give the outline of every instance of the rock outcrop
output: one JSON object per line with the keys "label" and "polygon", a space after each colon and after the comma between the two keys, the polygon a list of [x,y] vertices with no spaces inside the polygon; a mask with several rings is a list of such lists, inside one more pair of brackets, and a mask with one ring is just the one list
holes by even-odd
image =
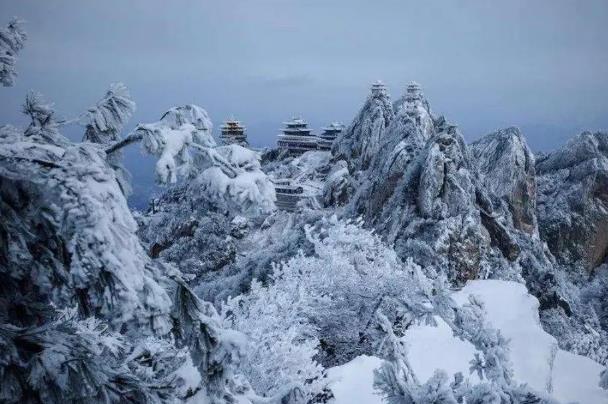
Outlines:
{"label": "rock outcrop", "polygon": [[391,100],[386,88],[382,82],[378,81],[372,85],[371,92],[363,106],[351,124],[338,138],[334,143],[332,150],[332,154],[336,160],[343,160],[348,163],[350,172],[354,172],[367,169],[373,158],[378,152],[380,143],[386,130],[394,116]]}
{"label": "rock outcrop", "polygon": [[[561,347],[603,361],[608,360],[608,352],[601,347],[608,339],[608,327],[602,319],[608,307],[599,296],[608,288],[600,278],[589,282],[589,272],[606,261],[608,248],[608,135],[584,133],[560,151],[536,159],[519,130],[513,127],[499,130],[467,145],[455,126],[432,114],[429,104],[416,84],[412,84],[393,106],[394,115],[380,137],[377,153],[368,165],[337,163],[335,155],[333,173],[331,198],[326,198],[329,205],[339,206],[349,199],[342,211],[345,216],[361,217],[391,244],[402,259],[410,259],[422,266],[429,276],[445,276],[457,287],[474,278],[491,278],[522,281],[540,301],[540,316],[546,330],[559,338]],[[344,145],[345,139],[338,139],[333,150],[360,150],[355,136]],[[356,127],[360,121],[370,121],[374,115],[368,105],[369,99],[351,127]],[[355,190],[353,195],[337,190]]]}
{"label": "rock outcrop", "polygon": [[[469,150],[457,128],[442,117],[434,117],[428,103],[417,84],[410,83],[404,96],[394,105],[395,115],[382,137],[378,151],[368,168],[349,178],[344,172],[340,183],[345,184],[347,177],[356,191],[345,209],[347,215],[363,218],[386,237],[403,259],[410,258],[432,272],[443,272],[455,284],[462,285],[466,280],[497,273],[506,265],[511,273],[519,272],[513,268],[521,250],[512,231],[514,220],[510,211],[502,206],[499,197],[486,190]],[[345,148],[341,143],[345,139],[338,139],[333,150]],[[515,158],[505,149],[503,159]],[[503,194],[517,193],[506,188]],[[488,180],[497,173],[485,176]],[[364,115],[356,119],[370,119]]]}
{"label": "rock outcrop", "polygon": [[[431,112],[428,101],[424,97],[419,85],[411,82],[406,88],[406,92],[394,105],[395,115],[380,141],[378,152],[374,157],[370,169],[362,178],[358,193],[354,198],[353,209],[359,214],[373,221],[393,194],[408,166],[418,155],[435,131],[435,120]],[[443,118],[439,118],[439,122],[444,122]]]}
{"label": "rock outcrop", "polygon": [[537,212],[541,237],[561,263],[568,265],[580,265],[590,272],[606,261],[608,254],[608,133],[595,133],[585,132],[575,138],[561,149],[550,154],[539,160],[536,165],[538,176],[538,205]]}
{"label": "rock outcrop", "polygon": [[457,284],[463,284],[468,279],[478,278],[482,257],[490,248],[490,235],[483,227],[479,210],[476,203],[476,188],[466,145],[462,137],[454,126],[444,123],[437,127],[438,132],[432,136],[407,169],[395,192],[383,209],[378,224],[380,231],[385,232],[390,242],[395,244],[395,248],[402,257],[411,257],[421,265],[447,269],[447,277]]}
{"label": "rock outcrop", "polygon": [[534,157],[519,129],[511,127],[488,135],[471,144],[470,148],[474,163],[480,176],[482,186],[489,192],[505,200],[512,216],[514,227],[529,234],[537,234],[536,212],[536,188],[535,165]]}

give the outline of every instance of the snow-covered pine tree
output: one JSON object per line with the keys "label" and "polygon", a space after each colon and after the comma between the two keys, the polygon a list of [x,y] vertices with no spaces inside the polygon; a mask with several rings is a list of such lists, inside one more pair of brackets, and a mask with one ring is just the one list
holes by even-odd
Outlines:
{"label": "snow-covered pine tree", "polygon": [[[200,301],[182,281],[179,272],[169,265],[151,259],[145,254],[136,234],[136,226],[103,149],[91,143],[73,144],[57,132],[52,108],[37,96],[28,97],[24,110],[33,120],[26,131],[4,126],[0,131],[0,208],[3,219],[0,224],[0,338],[4,348],[0,354],[1,397],[9,402],[78,402],[93,401],[107,403],[123,400],[138,402],[172,402],[184,393],[178,388],[183,382],[176,372],[190,355],[202,378],[202,393],[212,403],[233,402],[243,391],[233,371],[240,356],[242,338],[235,332],[224,330],[213,307]],[[69,317],[60,313],[74,308]]]}
{"label": "snow-covered pine tree", "polygon": [[133,132],[124,139],[108,147],[105,152],[112,153],[133,142],[142,141],[144,150],[158,158],[155,171],[158,183],[166,185],[176,183],[179,177],[192,179],[201,190],[206,193],[213,202],[223,209],[246,213],[268,212],[274,209],[275,194],[273,184],[261,170],[259,160],[259,154],[251,150],[237,145],[217,146],[211,134],[212,124],[205,109],[195,105],[186,105],[172,108],[164,114],[158,122],[138,125]]}
{"label": "snow-covered pine tree", "polygon": [[26,32],[22,29],[22,22],[16,18],[11,19],[11,20],[6,28],[0,30],[0,81],[4,87],[9,87],[14,85],[14,82],[17,75],[16,68],[17,54],[23,49],[25,41],[27,38]]}
{"label": "snow-covered pine tree", "polygon": [[59,134],[59,125],[55,116],[55,112],[53,108],[53,104],[45,101],[43,96],[39,93],[32,91],[26,95],[26,99],[23,105],[23,113],[27,115],[31,121],[25,132],[25,136],[38,138],[42,141],[51,144],[55,144],[64,140]]}
{"label": "snow-covered pine tree", "polygon": [[393,330],[393,325],[383,313],[377,311],[376,316],[377,325],[384,334],[378,346],[378,350],[385,359],[385,361],[380,368],[374,371],[374,387],[381,392],[383,396],[389,404],[415,404],[415,391],[418,387],[418,381],[409,363],[404,342],[397,337]]}
{"label": "snow-covered pine tree", "polygon": [[460,374],[455,374],[453,383],[448,383],[447,375],[440,368],[424,385],[418,382],[415,375],[408,364],[406,348],[402,340],[397,337],[393,329],[395,324],[389,321],[379,312],[377,316],[378,327],[384,334],[380,354],[387,361],[375,373],[375,386],[390,403],[400,404],[419,403],[452,403],[462,402],[479,404],[494,403],[512,403],[517,404],[530,403],[555,404],[554,400],[544,394],[533,390],[524,384],[517,384],[513,377],[513,369],[510,359],[508,341],[501,335],[500,331],[493,328],[487,320],[483,303],[473,295],[469,296],[469,303],[459,307],[448,294],[446,278],[431,280],[421,277],[418,282],[428,300],[430,312],[435,314],[448,324],[456,336],[471,343],[479,351],[470,362],[470,372],[477,374],[481,382],[473,385]]}
{"label": "snow-covered pine tree", "polygon": [[452,384],[450,384],[446,372],[442,370],[436,370],[431,378],[430,378],[423,384],[414,391],[415,401],[416,404],[458,404],[459,402],[453,390]]}
{"label": "snow-covered pine tree", "polygon": [[[125,85],[121,83],[113,83],[107,91],[104,97],[81,118],[81,122],[86,128],[83,140],[94,143],[107,145],[117,142],[120,138],[120,134],[125,124],[131,117],[136,108],[136,104],[132,99]],[[122,164],[122,152],[118,150],[107,154],[108,163],[112,166],[115,171],[117,179],[122,190],[125,195],[129,195],[131,191],[129,180],[129,174]]]}
{"label": "snow-covered pine tree", "polygon": [[[168,333],[170,300],[154,280],[136,246],[128,210],[110,169],[104,162],[102,153],[88,150],[86,146],[72,145],[64,138],[57,138],[55,144],[46,143],[42,137],[28,136],[15,128],[5,127],[0,132],[0,212],[3,219],[0,223],[0,336],[2,348],[0,355],[1,398],[3,402],[82,402],[92,400],[99,402],[116,402],[122,399],[137,401],[165,402],[178,394],[178,381],[174,372],[187,352],[181,353],[170,344],[153,337],[154,331]],[[150,338],[137,338],[136,333],[120,332],[127,325]],[[165,347],[152,355],[146,352],[153,345]],[[160,365],[166,370],[158,373],[154,368]],[[157,329],[154,323],[167,325]]]}
{"label": "snow-covered pine tree", "polygon": [[509,342],[499,331],[491,326],[487,320],[483,303],[476,296],[470,295],[468,304],[455,308],[453,321],[445,316],[444,318],[452,328],[455,335],[472,343],[481,354],[474,357],[471,361],[470,373],[477,372],[482,382],[472,386],[463,394],[467,403],[507,402],[518,403],[534,402],[544,404],[556,403],[555,401],[545,394],[533,390],[525,384],[518,384],[513,378],[513,366],[510,359]]}

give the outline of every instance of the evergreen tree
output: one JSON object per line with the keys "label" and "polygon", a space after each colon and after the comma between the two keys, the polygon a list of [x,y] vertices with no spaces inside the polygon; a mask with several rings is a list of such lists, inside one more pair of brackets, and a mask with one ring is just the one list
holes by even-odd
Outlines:
{"label": "evergreen tree", "polygon": [[5,29],[0,29],[0,81],[4,87],[8,87],[13,86],[17,74],[16,69],[17,54],[23,49],[27,36],[22,27],[22,22],[16,18],[13,18]]}
{"label": "evergreen tree", "polygon": [[[82,117],[81,122],[85,125],[86,129],[83,140],[104,145],[108,145],[120,140],[120,133],[126,123],[131,117],[136,108],[136,104],[132,99],[125,85],[121,83],[114,83],[110,87],[102,99]],[[122,164],[122,152],[118,150],[107,154],[107,160],[110,165],[115,171],[117,179],[122,190],[125,195],[129,195],[131,191],[129,180],[129,174]]]}
{"label": "evergreen tree", "polygon": [[27,94],[25,102],[23,106],[23,111],[31,120],[30,124],[24,134],[29,137],[36,137],[47,143],[54,144],[63,140],[59,134],[58,130],[59,126],[55,116],[55,112],[51,103],[46,102],[41,94],[32,91]]}
{"label": "evergreen tree", "polygon": [[[34,94],[27,97],[25,111],[33,120],[26,131],[4,126],[0,132],[0,240],[0,337],[3,348],[0,353],[0,374],[2,381],[2,398],[10,402],[58,402],[67,399],[73,402],[172,402],[185,393],[178,388],[183,382],[177,371],[189,354],[200,375],[202,392],[213,403],[234,402],[244,391],[234,371],[244,346],[242,335],[222,328],[217,312],[211,305],[200,301],[184,283],[178,271],[171,266],[149,259],[136,236],[136,225],[103,150],[89,143],[73,144],[59,134],[51,107]],[[228,162],[228,167],[237,169],[238,165]]]}

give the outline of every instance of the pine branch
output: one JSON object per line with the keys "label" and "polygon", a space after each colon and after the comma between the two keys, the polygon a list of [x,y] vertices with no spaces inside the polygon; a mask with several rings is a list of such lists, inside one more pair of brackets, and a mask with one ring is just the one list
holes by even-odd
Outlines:
{"label": "pine branch", "polygon": [[231,164],[218,153],[211,149],[212,148],[202,146],[195,143],[191,143],[190,145],[199,151],[207,155],[208,158],[215,164],[220,167],[225,174],[232,178],[236,178],[243,171]]}
{"label": "pine branch", "polygon": [[110,154],[133,143],[143,140],[143,134],[136,131],[130,134],[123,139],[113,144],[105,149],[106,154]]}

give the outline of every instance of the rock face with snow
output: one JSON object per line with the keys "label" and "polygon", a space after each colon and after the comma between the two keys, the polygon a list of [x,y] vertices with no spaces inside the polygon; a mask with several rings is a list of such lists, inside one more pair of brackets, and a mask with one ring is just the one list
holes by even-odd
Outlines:
{"label": "rock face with snow", "polygon": [[[491,278],[525,281],[529,289],[539,300],[543,324],[559,339],[561,346],[604,361],[608,355],[601,347],[607,340],[607,328],[600,320],[607,309],[596,291],[591,298],[580,290],[590,281],[575,266],[592,270],[605,261],[608,250],[608,135],[584,133],[563,149],[536,161],[523,136],[515,127],[500,130],[467,145],[456,128],[441,117],[434,116],[419,87],[413,83],[394,105],[394,116],[380,138],[378,150],[368,167],[334,164],[332,170],[341,176],[332,179],[333,185],[326,204],[339,206],[349,199],[343,211],[346,216],[363,218],[393,245],[402,259],[411,259],[425,268],[428,274],[441,273],[458,286],[470,279]],[[334,150],[357,150],[361,147],[353,144],[357,138],[337,138]],[[351,126],[372,119],[368,101]],[[337,192],[347,187],[355,193]]]}
{"label": "rock face with snow", "polygon": [[[472,147],[466,145],[457,128],[442,117],[435,117],[419,86],[413,83],[407,86],[406,93],[394,105],[395,115],[381,138],[378,150],[369,167],[350,176],[342,172],[340,185],[348,182],[355,191],[345,210],[347,215],[363,217],[392,243],[402,258],[410,258],[431,271],[444,271],[453,282],[461,284],[470,279],[506,271],[509,275],[501,274],[511,279],[519,271],[516,267],[522,249],[517,238],[523,238],[525,243],[531,243],[529,236],[535,234],[536,226],[534,211],[534,173],[533,158],[521,136],[511,130],[491,136]],[[345,148],[344,139],[338,138],[334,150]],[[500,156],[501,164],[495,165],[476,163],[495,161]],[[522,165],[509,171],[509,166],[512,161]],[[353,124],[370,118],[359,116]],[[540,253],[540,262],[547,261]],[[339,171],[336,163],[333,171]],[[495,184],[494,188],[487,186],[491,183]]]}
{"label": "rock face with snow", "polygon": [[[364,177],[360,191],[354,201],[354,208],[358,213],[368,217],[376,212],[380,212],[397,187],[408,166],[416,157],[425,144],[435,131],[435,123],[428,102],[424,97],[419,85],[412,82],[407,88],[405,95],[398,100],[394,106],[395,115],[380,141],[378,153],[374,156],[370,170]],[[440,117],[439,121],[444,122]]]}
{"label": "rock face with snow", "polygon": [[541,236],[547,243],[554,255],[564,264],[579,264],[589,271],[593,270],[605,261],[608,254],[608,133],[593,133],[585,132],[575,138],[560,150],[554,152],[539,160],[536,165],[538,176],[538,219]]}
{"label": "rock face with snow", "polygon": [[466,146],[462,137],[453,126],[444,124],[438,127],[438,132],[432,136],[410,165],[394,193],[385,205],[378,221],[380,228],[388,234],[389,241],[395,243],[395,248],[403,257],[410,256],[423,265],[448,268],[448,277],[457,283],[476,278],[479,272],[481,258],[490,244],[489,234],[482,226],[481,217],[476,205],[476,197],[474,179]]}
{"label": "rock face with snow", "polygon": [[345,160],[348,164],[351,172],[367,168],[378,151],[382,138],[394,115],[390,97],[383,83],[378,81],[372,85],[371,92],[363,106],[351,124],[338,138],[333,147],[332,152],[336,160]]}
{"label": "rock face with snow", "polygon": [[505,200],[512,215],[515,228],[530,234],[537,233],[536,213],[536,185],[534,156],[526,143],[525,139],[517,128],[511,127],[485,136],[470,145],[471,154],[480,174],[482,183],[485,189],[497,196]]}

